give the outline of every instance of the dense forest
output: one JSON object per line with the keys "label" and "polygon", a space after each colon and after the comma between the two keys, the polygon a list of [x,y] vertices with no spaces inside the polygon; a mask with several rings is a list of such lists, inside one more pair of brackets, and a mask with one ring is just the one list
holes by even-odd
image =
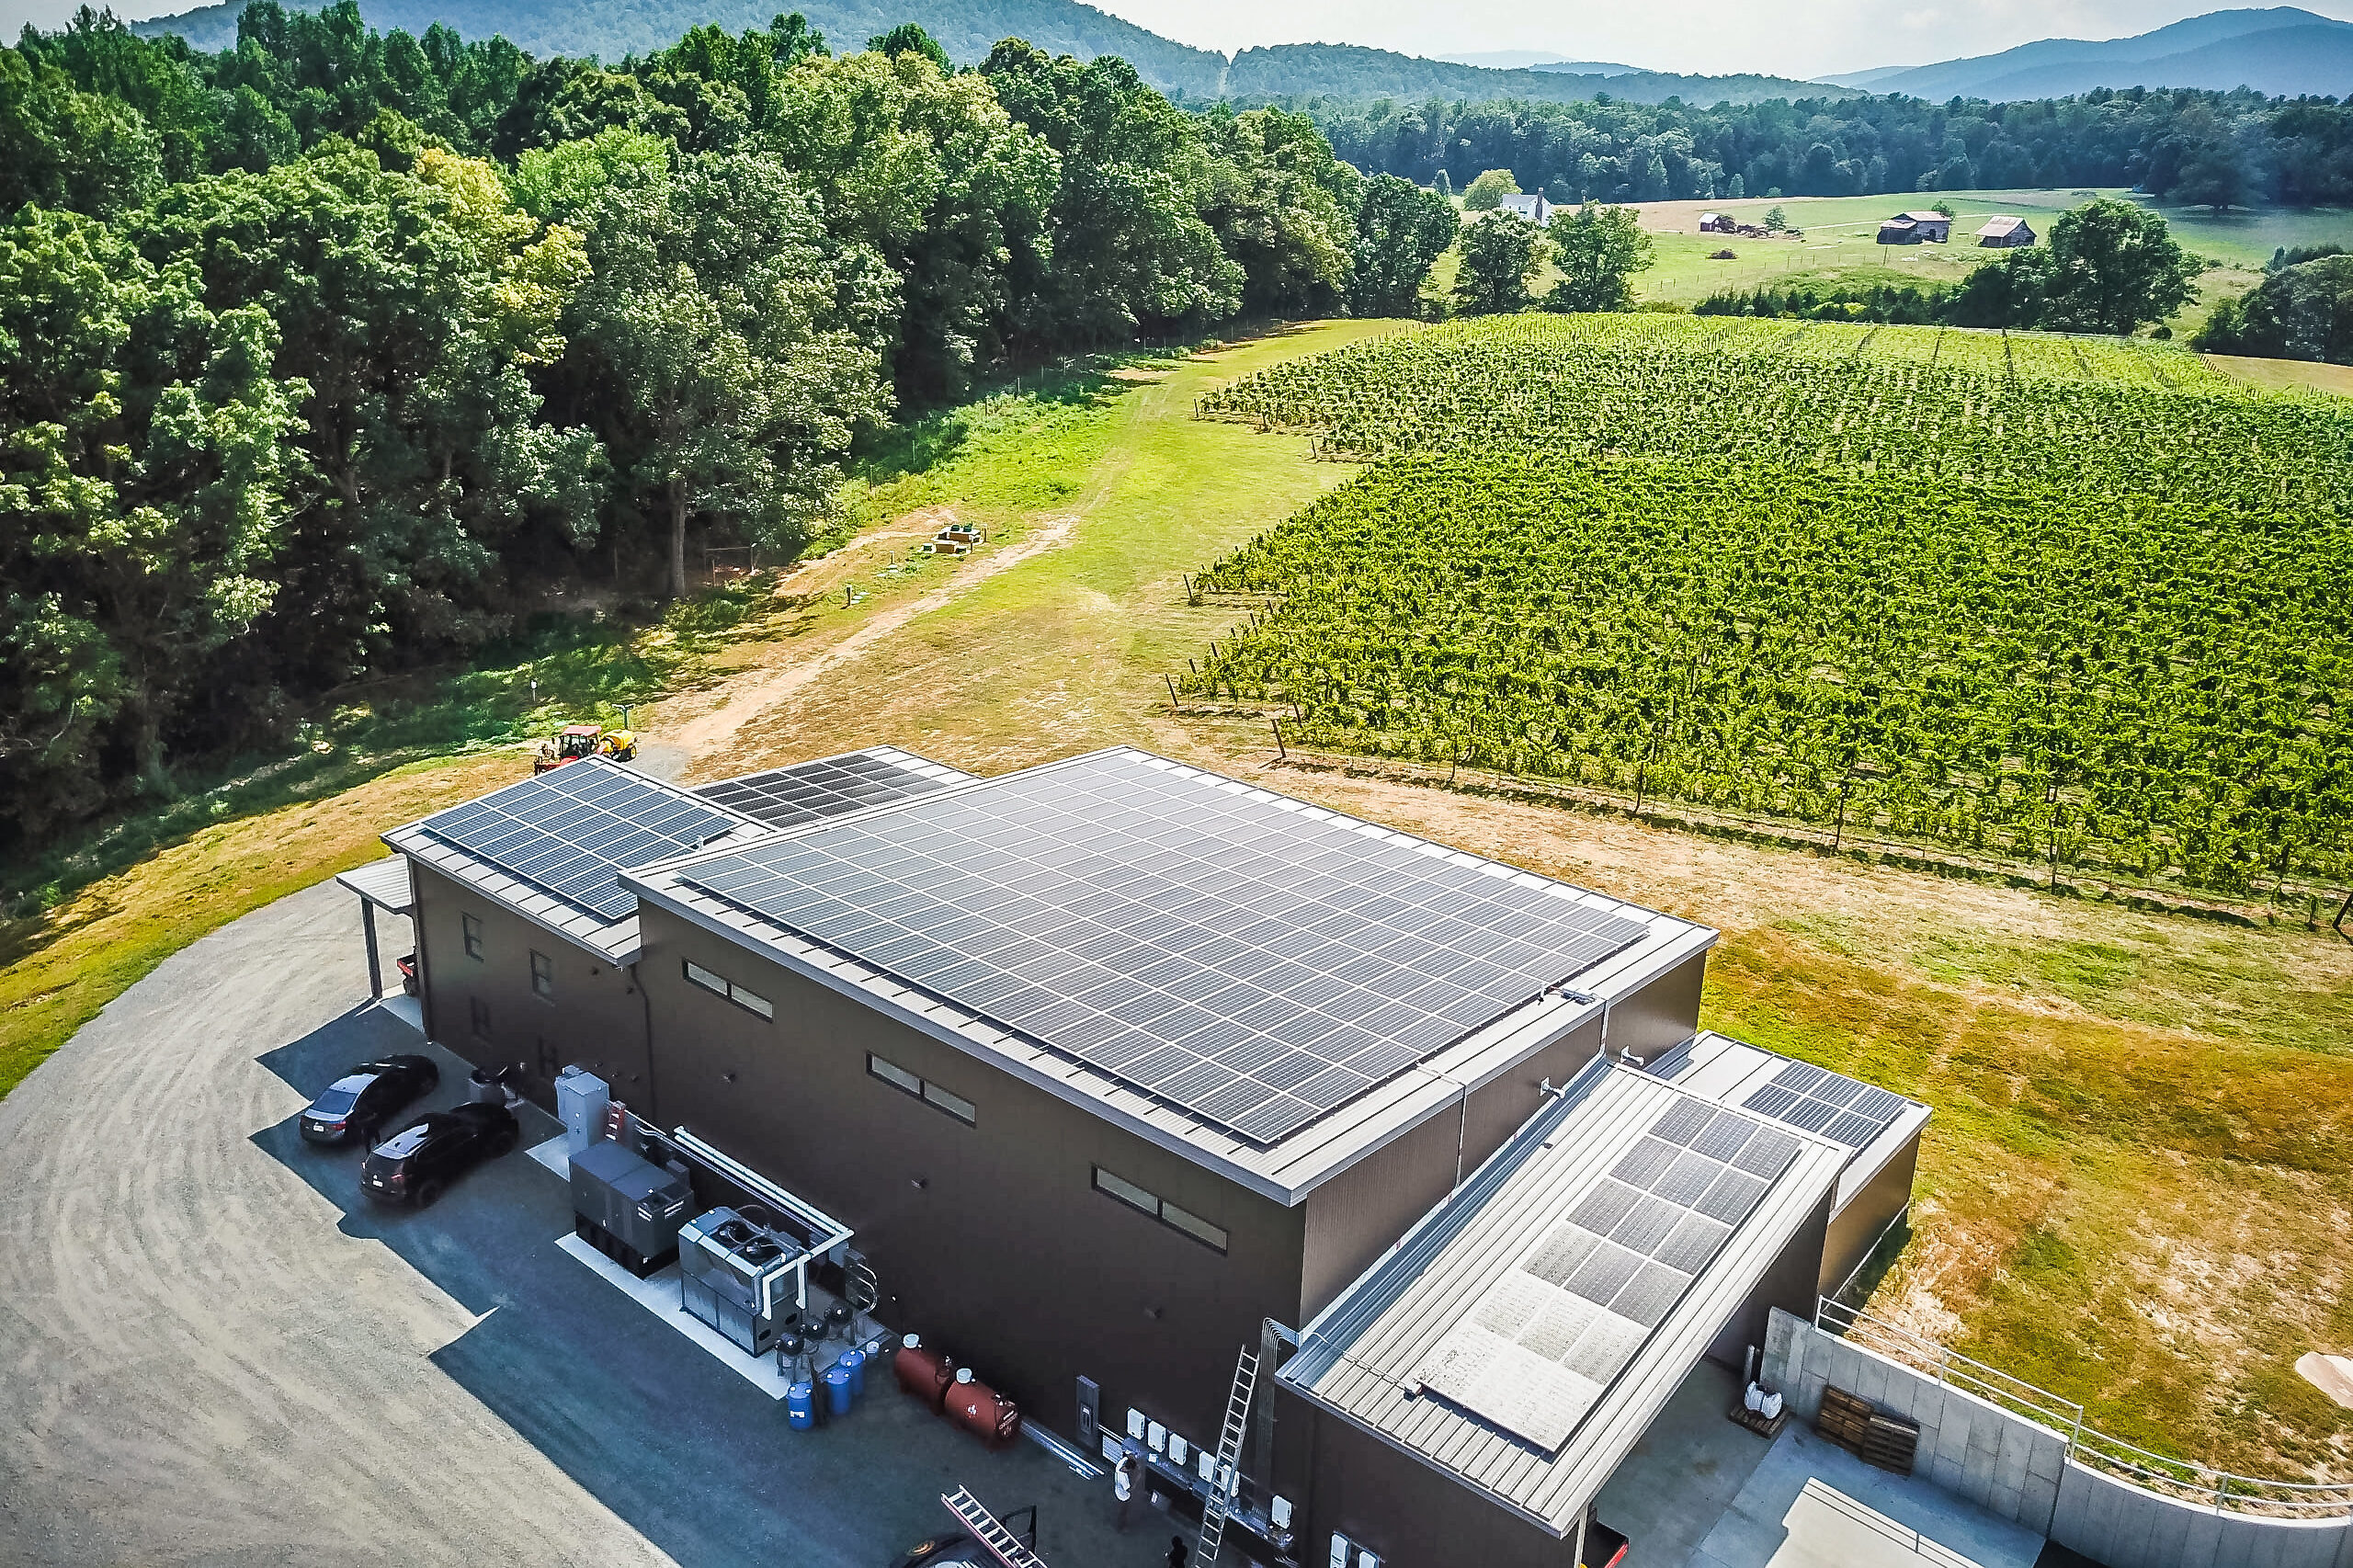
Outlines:
{"label": "dense forest", "polygon": [[1448,203],[1399,179],[1358,176],[1304,119],[1279,111],[1182,113],[1116,57],[1084,63],[1007,40],[967,73],[912,27],[838,56],[797,16],[736,37],[708,28],[621,67],[527,56],[503,40],[370,31],[349,1],[313,16],[261,0],[244,12],[234,49],[203,55],[89,13],[0,57],[0,854],[168,782],[175,766],[284,737],[317,697],[357,676],[455,656],[509,628],[536,586],[586,570],[679,590],[689,536],[790,547],[823,517],[854,442],[906,410],[953,399],[998,368],[1259,313],[1400,310],[1455,228]]}
{"label": "dense forest", "polygon": [[2353,205],[2353,100],[2273,100],[2249,93],[2133,90],[2006,105],[1881,97],[1696,107],[1596,99],[1577,104],[1268,98],[1313,119],[1342,159],[1366,173],[1388,173],[1427,185],[1443,170],[1457,189],[1488,168],[1509,167],[1523,190],[1545,192],[1554,202],[1706,199],[2018,187],[2131,187],[2182,205]]}

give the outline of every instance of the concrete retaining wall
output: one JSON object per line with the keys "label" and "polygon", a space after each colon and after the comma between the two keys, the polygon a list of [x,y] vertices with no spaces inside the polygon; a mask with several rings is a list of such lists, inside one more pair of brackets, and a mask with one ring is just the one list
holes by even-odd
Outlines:
{"label": "concrete retaining wall", "polygon": [[2132,1485],[2068,1459],[2069,1437],[1776,1310],[1770,1319],[1759,1377],[1782,1391],[1797,1419],[1813,1421],[1826,1384],[1845,1389],[1921,1428],[1915,1473],[2005,1518],[2020,1523],[2110,1568],[2353,1568],[2353,1529],[2347,1519],[2291,1520],[2215,1511]]}

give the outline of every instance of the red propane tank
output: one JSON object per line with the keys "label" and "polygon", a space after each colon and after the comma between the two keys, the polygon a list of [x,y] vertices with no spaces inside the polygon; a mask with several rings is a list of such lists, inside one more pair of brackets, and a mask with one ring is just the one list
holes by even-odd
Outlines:
{"label": "red propane tank", "polygon": [[961,1369],[945,1393],[944,1413],[949,1419],[995,1445],[1009,1442],[1019,1432],[1020,1416],[1015,1402],[974,1380],[969,1369]]}
{"label": "red propane tank", "polygon": [[941,1406],[943,1396],[954,1380],[954,1370],[948,1358],[941,1352],[921,1345],[919,1335],[908,1335],[893,1358],[892,1368],[902,1391],[920,1399],[937,1412]]}

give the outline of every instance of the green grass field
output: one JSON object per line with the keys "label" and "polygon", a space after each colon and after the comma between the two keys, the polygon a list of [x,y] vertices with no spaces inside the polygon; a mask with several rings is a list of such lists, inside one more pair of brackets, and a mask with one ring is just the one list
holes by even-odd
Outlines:
{"label": "green grass field", "polygon": [[[1692,304],[1717,291],[1802,282],[1957,282],[1994,253],[1978,248],[1973,234],[1985,217],[1998,212],[2023,216],[2042,234],[2058,214],[2096,196],[2124,196],[2122,190],[1963,191],[1843,198],[1644,204],[1640,210],[1655,248],[1655,264],[1636,279],[1639,301]],[[2158,208],[2185,247],[2224,264],[2200,279],[2200,297],[2168,323],[2183,337],[2200,327],[2217,300],[2239,295],[2256,283],[2274,249],[2336,242],[2353,249],[2353,212],[2336,210],[2209,212],[2203,209]],[[1882,247],[1874,240],[1880,220],[1900,210],[1928,208],[1940,201],[1955,210],[1954,238],[1950,244]],[[1697,233],[1699,213],[1717,210],[1755,224],[1777,205],[1803,237],[1758,240]],[[1733,250],[1731,260],[1714,259],[1714,252]]]}

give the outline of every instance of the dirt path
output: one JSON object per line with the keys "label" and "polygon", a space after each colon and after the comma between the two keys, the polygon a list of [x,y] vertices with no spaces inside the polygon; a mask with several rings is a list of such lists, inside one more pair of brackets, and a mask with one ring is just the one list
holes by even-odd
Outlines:
{"label": "dirt path", "polygon": [[[847,634],[814,648],[786,641],[768,645],[760,662],[711,692],[699,693],[695,710],[653,710],[646,731],[661,743],[688,754],[687,777],[700,777],[698,761],[726,753],[738,733],[806,691],[822,679],[886,644],[913,621],[968,597],[982,585],[1066,544],[1127,472],[1132,456],[1122,438],[1142,421],[1162,416],[1169,400],[1165,390],[1153,378],[1124,411],[1110,453],[1094,467],[1087,487],[1070,509],[1036,518],[1018,538],[1004,545],[990,545],[961,562],[949,581],[919,596],[879,608]],[[838,567],[818,573],[855,551],[870,554],[873,546],[928,537],[954,515],[950,506],[929,506],[893,520],[807,567],[809,580],[792,573],[779,585],[779,592],[802,593],[838,582],[847,574]]]}
{"label": "dirt path", "polygon": [[648,727],[665,744],[681,748],[693,758],[725,747],[739,729],[790,699],[835,668],[853,662],[921,616],[956,601],[984,582],[1065,542],[1084,515],[1074,512],[1049,517],[1013,544],[966,559],[950,581],[917,597],[893,604],[875,612],[847,635],[819,648],[802,651],[789,643],[776,644],[780,655],[722,687],[720,704],[672,727],[665,714]]}

